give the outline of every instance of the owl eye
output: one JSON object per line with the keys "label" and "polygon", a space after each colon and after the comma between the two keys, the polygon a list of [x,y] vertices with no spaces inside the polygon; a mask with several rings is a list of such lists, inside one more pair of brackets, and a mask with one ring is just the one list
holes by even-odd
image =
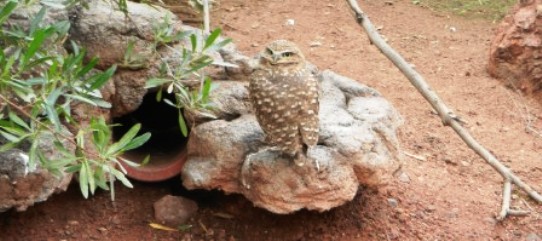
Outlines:
{"label": "owl eye", "polygon": [[293,56],[293,53],[291,52],[285,52],[281,55],[284,57],[289,57]]}
{"label": "owl eye", "polygon": [[273,55],[273,51],[271,49],[267,48],[266,49],[266,53],[270,55]]}

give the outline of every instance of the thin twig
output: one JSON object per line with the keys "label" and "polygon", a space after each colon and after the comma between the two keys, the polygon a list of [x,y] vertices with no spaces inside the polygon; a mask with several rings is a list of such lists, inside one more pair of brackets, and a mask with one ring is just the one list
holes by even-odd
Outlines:
{"label": "thin twig", "polygon": [[[364,28],[370,40],[409,80],[414,86],[438,113],[444,125],[449,126],[457,133],[466,144],[480,156],[504,178],[506,187],[506,181],[515,184],[527,193],[531,198],[539,203],[542,203],[542,196],[531,187],[525,183],[510,170],[505,166],[489,151],[475,140],[465,128],[463,128],[459,119],[444,103],[440,98],[432,89],[418,72],[399,54],[387,44],[361,9],[356,0],[346,0],[355,14],[356,21]],[[509,208],[505,211],[510,212]]]}
{"label": "thin twig", "polygon": [[512,191],[511,185],[511,181],[507,179],[508,180],[504,180],[502,197],[503,195],[501,210],[497,218],[497,220],[504,220],[510,210],[511,191]]}
{"label": "thin twig", "polygon": [[428,159],[423,156],[412,154],[407,152],[403,152],[405,155],[420,161],[428,161],[426,160]]}
{"label": "thin twig", "polygon": [[204,0],[202,1],[203,5],[203,11],[204,17],[203,15],[204,28],[205,34],[211,33],[210,32],[210,24],[209,7],[209,0]]}

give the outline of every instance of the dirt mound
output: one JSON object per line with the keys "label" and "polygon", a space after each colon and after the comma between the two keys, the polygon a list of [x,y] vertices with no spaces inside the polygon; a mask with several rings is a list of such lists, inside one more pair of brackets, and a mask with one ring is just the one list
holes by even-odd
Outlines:
{"label": "dirt mound", "polygon": [[490,48],[490,54],[488,70],[491,75],[501,79],[507,85],[513,88],[519,89],[528,94],[532,94],[540,100],[542,100],[542,30],[542,1],[538,0],[532,1],[523,1],[517,5],[512,13],[507,16],[499,26],[495,37]]}

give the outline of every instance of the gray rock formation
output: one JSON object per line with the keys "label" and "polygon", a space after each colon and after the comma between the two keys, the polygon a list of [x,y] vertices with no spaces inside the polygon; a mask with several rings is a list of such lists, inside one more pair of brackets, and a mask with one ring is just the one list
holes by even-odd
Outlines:
{"label": "gray rock formation", "polygon": [[[72,178],[72,174],[63,173],[53,174],[42,168],[39,163],[30,163],[28,153],[29,145],[24,145],[19,149],[12,149],[8,151],[0,153],[0,213],[14,207],[18,211],[23,211],[35,203],[44,201],[49,198],[52,194],[61,191],[65,191]],[[38,148],[42,150],[46,158],[51,159],[61,158],[61,154],[56,151],[50,134],[44,133],[38,140]],[[64,146],[69,150],[74,150],[73,145],[65,141]],[[0,139],[0,145],[5,143],[6,139]],[[65,131],[65,135],[71,135],[69,132]]]}
{"label": "gray rock formation", "polygon": [[[0,152],[0,213],[13,208],[19,211],[23,211],[35,203],[45,201],[54,193],[65,191],[72,178],[72,174],[62,173],[62,172],[54,174],[49,172],[38,163],[30,163],[28,151],[31,145],[24,143],[16,148],[4,152]],[[7,21],[0,27],[9,29],[13,27],[28,29],[31,22],[42,8],[43,4],[37,4],[19,7],[12,13]],[[38,139],[38,148],[42,151],[46,158],[52,159],[61,157],[61,154],[55,150],[51,134],[43,133]],[[40,23],[46,25],[69,20],[67,10],[59,9],[48,9]],[[61,54],[65,53],[63,46],[56,43],[48,42],[48,46]],[[0,136],[0,145],[6,144],[7,140]],[[64,143],[68,150],[73,150],[73,146],[68,143]],[[71,136],[71,134],[64,128],[65,135]],[[9,54],[9,47],[8,47],[4,51]],[[43,70],[32,70],[35,72],[39,72]]]}
{"label": "gray rock formation", "polygon": [[[205,71],[213,76],[218,88],[211,93],[211,100],[216,103],[216,114],[219,118],[214,120],[192,113],[186,113],[193,126],[188,144],[188,159],[183,171],[183,183],[189,189],[221,189],[228,193],[240,193],[257,205],[276,213],[290,213],[303,208],[322,211],[344,204],[353,198],[360,184],[369,185],[382,183],[398,167],[399,147],[395,132],[402,120],[392,106],[377,92],[355,81],[336,74],[328,70],[320,72],[311,64],[311,72],[317,73],[321,82],[320,131],[319,144],[309,152],[309,158],[315,162],[301,167],[294,165],[293,161],[267,149],[263,141],[263,133],[251,111],[252,107],[249,100],[246,80],[254,65],[253,59],[238,53],[232,44],[212,56],[219,62],[229,62],[237,65],[241,68],[211,68]],[[153,25],[169,17],[174,30],[195,30],[184,25],[167,10],[129,2],[130,18],[126,18],[122,12],[110,9],[114,4],[100,0],[90,0],[87,8],[78,8],[69,13],[71,23],[70,38],[88,50],[88,55],[100,58],[99,69],[103,70],[114,64],[118,64],[119,68],[113,79],[102,91],[105,99],[113,105],[108,117],[118,117],[137,110],[148,90],[144,89],[147,78],[157,75],[161,61],[180,61],[180,49],[189,43],[185,42],[174,43],[172,48],[162,46],[157,48],[158,54],[151,52],[154,42]],[[43,200],[68,179],[66,175],[58,179],[37,166],[33,169],[25,160],[24,149],[3,153],[0,168],[0,211],[12,207],[23,210],[32,203]],[[135,65],[126,65],[124,58],[129,41],[134,42],[134,51],[142,62]],[[82,117],[94,112],[75,108],[74,114]],[[227,77],[234,81],[216,81]],[[44,150],[50,150],[51,146],[43,146]],[[251,162],[244,162],[249,154]]]}
{"label": "gray rock formation", "polygon": [[[220,87],[213,95],[216,100],[225,100],[236,104],[229,108],[221,108],[218,114],[222,119],[209,121],[199,124],[192,130],[188,145],[188,160],[183,169],[182,177],[184,186],[190,189],[220,189],[227,193],[240,193],[255,204],[275,213],[285,214],[304,208],[311,210],[324,211],[343,204],[354,197],[360,184],[375,185],[381,183],[398,167],[399,147],[395,132],[402,120],[393,107],[375,90],[327,70],[319,74],[322,91],[320,103],[320,131],[319,144],[309,152],[309,158],[320,165],[317,171],[316,163],[299,167],[290,160],[271,150],[267,150],[263,140],[264,135],[254,116],[250,112],[250,104],[248,98],[248,91],[240,91],[247,86],[242,82],[220,82]],[[244,162],[250,154],[250,163]],[[244,71],[237,71],[236,76]]]}
{"label": "gray rock formation", "polygon": [[[159,76],[159,69],[163,60],[174,68],[182,61],[182,48],[191,44],[187,37],[184,41],[168,43],[169,47],[164,46],[164,43],[156,39],[157,26],[170,22],[171,34],[181,31],[194,32],[201,43],[201,30],[185,25],[171,12],[161,7],[127,1],[130,17],[126,18],[123,12],[111,7],[117,5],[109,1],[93,0],[88,2],[89,8],[78,8],[72,12],[72,26],[70,30],[70,39],[87,49],[88,56],[96,57],[100,59],[97,69],[105,70],[116,63],[118,69],[111,82],[102,90],[104,99],[112,103],[111,117],[119,117],[134,111],[140,106],[143,98],[147,91],[145,84],[149,78]],[[221,68],[215,68],[209,67],[207,73],[216,77],[225,71]],[[128,64],[125,60],[126,54],[129,43],[133,43],[133,55]],[[212,55],[216,60],[221,61],[221,56],[215,51]]]}

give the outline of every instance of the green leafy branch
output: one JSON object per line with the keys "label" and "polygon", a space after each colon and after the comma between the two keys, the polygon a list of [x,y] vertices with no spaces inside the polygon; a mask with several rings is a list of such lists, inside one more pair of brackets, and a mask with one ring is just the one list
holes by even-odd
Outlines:
{"label": "green leafy branch", "polygon": [[[0,135],[5,141],[0,142],[0,151],[5,151],[29,143],[29,166],[35,166],[37,162],[44,168],[57,175],[67,172],[78,173],[80,187],[84,198],[94,193],[98,187],[110,191],[114,200],[113,180],[119,180],[127,187],[133,186],[125,176],[126,172],[119,163],[121,153],[139,147],[151,137],[149,133],[137,136],[141,125],[135,125],[118,141],[113,143],[111,128],[105,122],[103,117],[91,119],[88,126],[82,126],[72,117],[72,107],[82,103],[101,108],[110,108],[110,104],[103,100],[99,90],[112,76],[117,68],[114,66],[102,72],[93,69],[98,62],[95,58],[84,64],[85,52],[72,42],[72,53],[67,54],[60,48],[65,40],[70,26],[69,22],[65,21],[45,26],[40,26],[48,8],[42,8],[32,20],[27,30],[16,26],[3,28],[0,32],[0,43],[7,46],[0,54]],[[49,159],[39,148],[39,139],[45,135],[52,136],[55,149],[61,154],[58,159]],[[7,19],[19,5],[19,1],[11,0],[5,3],[0,10],[0,25],[8,26]],[[79,131],[75,136],[65,130],[65,126],[70,126]],[[66,142],[71,144],[73,151],[65,145]],[[138,165],[125,160],[129,165]],[[85,143],[90,135],[90,143]]]}
{"label": "green leafy branch", "polygon": [[[155,33],[160,44],[165,44],[175,55],[172,60],[166,57],[161,58],[160,75],[149,79],[146,84],[146,88],[150,88],[157,89],[157,101],[163,101],[169,105],[179,110],[178,120],[180,128],[184,136],[188,136],[188,128],[185,119],[182,114],[182,109],[210,118],[217,118],[212,112],[214,104],[209,101],[209,95],[213,88],[213,84],[211,79],[205,75],[203,69],[208,66],[214,63],[211,54],[231,42],[231,39],[217,41],[222,31],[218,28],[204,38],[198,38],[197,32],[192,31],[188,31],[176,33],[166,24],[159,24]],[[174,47],[167,44],[184,37],[190,38],[190,46],[179,45],[180,49]],[[175,98],[175,102],[163,97],[164,90],[169,94],[174,94]],[[191,88],[188,83],[193,83],[195,82],[200,84],[197,88]]]}

